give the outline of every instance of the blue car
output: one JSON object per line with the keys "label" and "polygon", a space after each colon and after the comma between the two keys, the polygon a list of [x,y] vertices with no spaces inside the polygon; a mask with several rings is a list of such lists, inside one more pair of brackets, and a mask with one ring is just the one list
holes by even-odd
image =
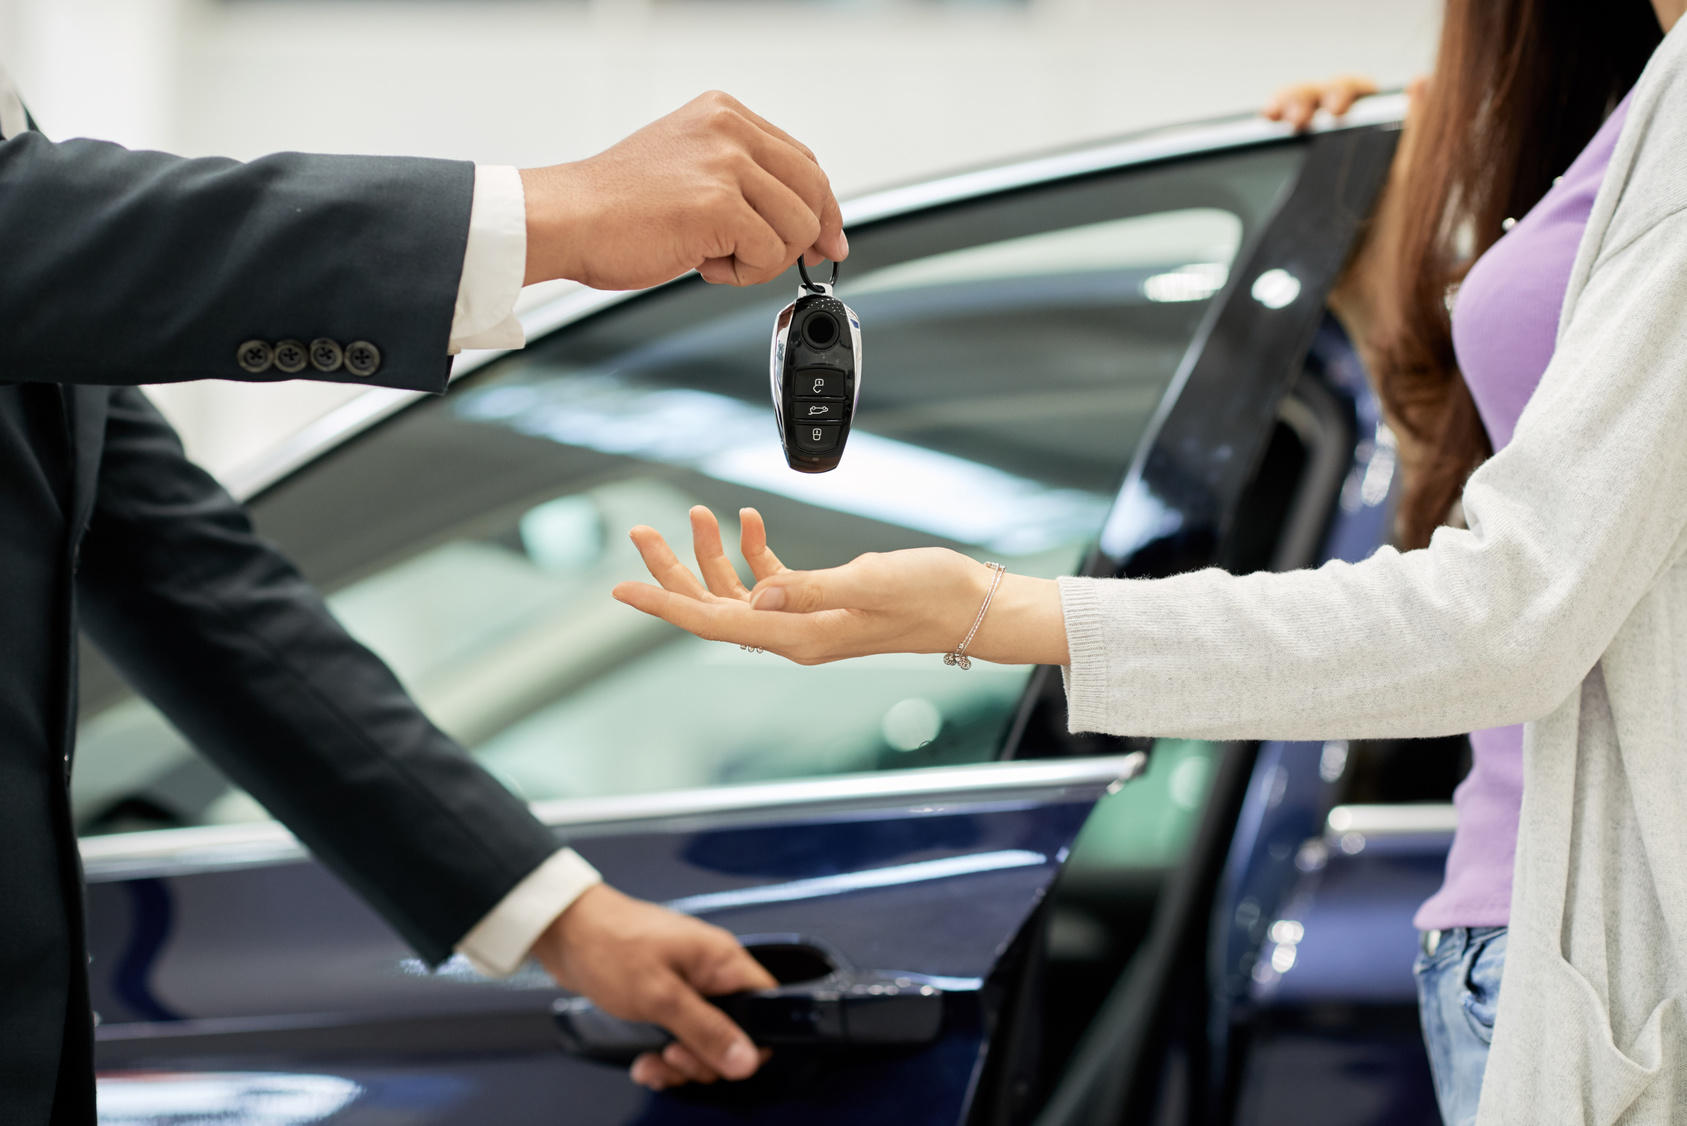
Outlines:
{"label": "blue car", "polygon": [[101,1119],[107,1126],[600,1124],[1435,1123],[1415,1014],[1410,913],[1440,880],[1463,742],[1251,744],[1068,735],[1058,673],[890,655],[812,669],[690,637],[611,601],[610,586],[641,571],[625,529],[641,521],[678,534],[692,505],[759,507],[791,566],[829,565],[860,551],[943,544],[1025,573],[1153,576],[1214,564],[1241,572],[1364,557],[1385,538],[1397,456],[1353,350],[1325,314],[1325,298],[1385,177],[1402,105],[1383,98],[1343,125],[1300,136],[1244,120],[1171,129],[885,191],[846,208],[853,250],[839,287],[864,324],[866,386],[842,468],[813,477],[785,467],[763,378],[767,332],[788,290],[711,288],[693,277],[635,295],[569,291],[527,313],[525,351],[458,362],[455,388],[439,400],[379,391],[355,399],[232,483],[355,634],[383,655],[430,715],[622,889],[710,919],[744,936],[783,985],[730,1003],[775,1057],[753,1081],[652,1093],[628,1083],[622,1064],[650,1035],[565,996],[537,969],[493,982],[456,959],[434,972],[89,651],[73,802],[86,866]]}

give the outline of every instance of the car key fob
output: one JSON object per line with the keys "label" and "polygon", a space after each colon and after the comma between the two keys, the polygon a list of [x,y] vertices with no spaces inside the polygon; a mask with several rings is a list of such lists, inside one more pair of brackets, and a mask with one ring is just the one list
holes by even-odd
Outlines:
{"label": "car key fob", "polygon": [[839,465],[854,415],[861,384],[861,336],[858,316],[833,294],[839,268],[833,262],[830,282],[813,282],[800,258],[798,264],[802,282],[797,299],[778,314],[773,334],[771,356],[771,389],[776,421],[788,465],[798,471],[816,473],[829,471]]}

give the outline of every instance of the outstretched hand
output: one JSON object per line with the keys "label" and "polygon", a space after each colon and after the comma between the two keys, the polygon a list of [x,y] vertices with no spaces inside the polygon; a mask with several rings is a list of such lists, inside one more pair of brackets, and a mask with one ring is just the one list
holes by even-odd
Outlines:
{"label": "outstretched hand", "polygon": [[[634,527],[630,535],[657,584],[625,582],[614,587],[614,598],[703,638],[759,648],[806,666],[875,653],[942,653],[953,649],[970,628],[994,575],[987,566],[949,549],[923,548],[861,555],[841,566],[811,572],[787,569],[768,546],[765,525],[756,509],[741,509],[741,552],[756,582],[747,589],[725,553],[717,520],[709,509],[697,505],[690,514],[698,576],[685,566],[660,534],[647,526]],[[990,661],[1065,663],[1066,645],[1057,592],[1050,581],[1007,575],[968,653]]]}

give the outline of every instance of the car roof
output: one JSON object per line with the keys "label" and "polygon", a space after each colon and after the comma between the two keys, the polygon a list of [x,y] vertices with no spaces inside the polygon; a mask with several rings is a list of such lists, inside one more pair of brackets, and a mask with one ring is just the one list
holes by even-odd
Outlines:
{"label": "car roof", "polygon": [[[1163,125],[1041,153],[1033,153],[941,174],[855,196],[842,204],[845,225],[858,225],[909,212],[1007,190],[1203,152],[1237,148],[1280,140],[1294,133],[1288,126],[1267,120],[1255,113]],[[1362,99],[1341,120],[1322,113],[1307,132],[1318,133],[1401,123],[1406,104],[1405,94],[1388,94]]]}
{"label": "car roof", "polygon": [[[871,191],[844,201],[841,205],[846,228],[1016,189],[1175,158],[1280,141],[1294,133],[1289,127],[1251,114],[1161,126],[1044,153],[1023,156]],[[311,423],[260,456],[223,474],[224,485],[238,498],[248,500],[319,456],[424,396],[421,392],[370,389]],[[531,341],[631,297],[639,291],[607,292],[561,282],[553,295],[518,312],[526,337]],[[1406,95],[1396,92],[1363,99],[1342,119],[1321,113],[1308,132],[1316,133],[1401,124],[1406,107]],[[449,379],[454,382],[505,354],[506,349],[465,352],[457,356]]]}

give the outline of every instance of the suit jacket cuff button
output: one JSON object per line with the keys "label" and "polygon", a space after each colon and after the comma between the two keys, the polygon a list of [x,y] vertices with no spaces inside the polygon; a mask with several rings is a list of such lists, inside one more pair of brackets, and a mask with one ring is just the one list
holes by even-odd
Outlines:
{"label": "suit jacket cuff button", "polygon": [[266,341],[253,339],[243,343],[238,347],[236,355],[238,366],[248,374],[260,374],[266,371],[272,366],[274,359],[274,351]]}
{"label": "suit jacket cuff button", "polygon": [[274,367],[283,374],[294,375],[304,370],[308,362],[306,349],[300,341],[288,339],[279,342],[274,346]]}
{"label": "suit jacket cuff button", "polygon": [[337,341],[327,338],[317,338],[310,343],[310,361],[315,370],[325,373],[329,373],[339,370],[344,360],[344,351]]}
{"label": "suit jacket cuff button", "polygon": [[354,341],[346,346],[344,353],[344,364],[347,371],[355,376],[366,378],[376,373],[381,366],[381,356],[377,347],[366,341]]}

